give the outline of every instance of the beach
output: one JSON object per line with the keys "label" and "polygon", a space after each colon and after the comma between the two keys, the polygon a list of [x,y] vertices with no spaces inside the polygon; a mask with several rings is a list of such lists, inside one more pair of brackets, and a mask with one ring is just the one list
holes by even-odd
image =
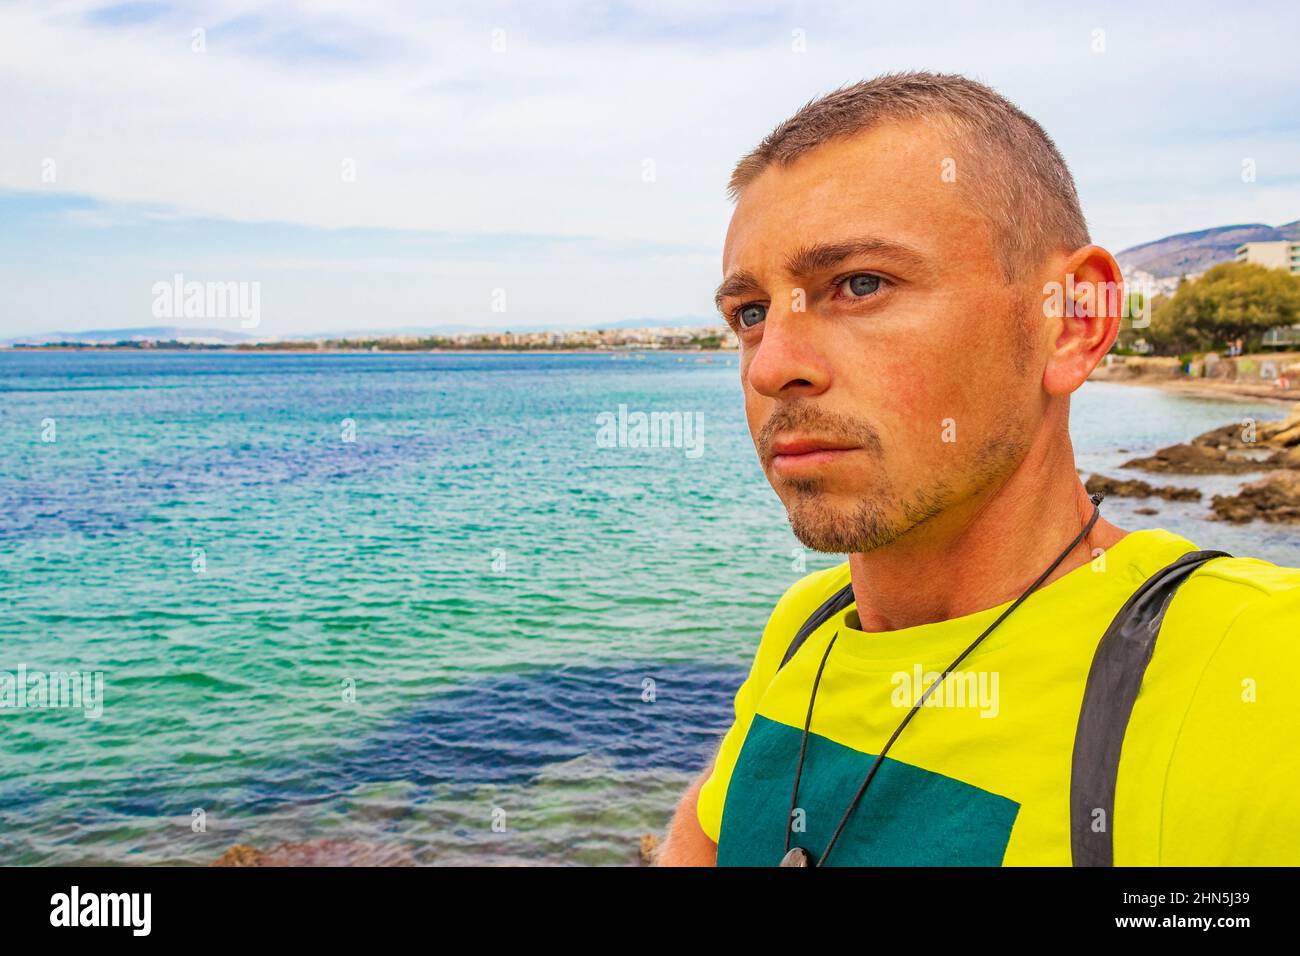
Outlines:
{"label": "beach", "polygon": [[1192,396],[1271,401],[1284,404],[1300,401],[1300,352],[1277,352],[1207,360],[1203,358],[1191,363],[1190,374],[1183,362],[1171,357],[1121,356],[1110,353],[1090,378],[1094,381],[1155,387]]}

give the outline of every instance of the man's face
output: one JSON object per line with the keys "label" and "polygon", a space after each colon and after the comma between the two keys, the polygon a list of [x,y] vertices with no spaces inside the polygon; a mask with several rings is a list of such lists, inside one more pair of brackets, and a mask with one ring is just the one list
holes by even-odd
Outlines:
{"label": "man's face", "polygon": [[978,172],[951,165],[955,150],[941,124],[893,123],[816,148],[785,167],[769,166],[745,188],[727,232],[719,305],[741,340],[741,371],[749,426],[767,477],[787,508],[794,533],[807,546],[818,551],[861,552],[880,547],[1004,479],[1023,457],[1043,405],[1040,329],[1032,318],[1038,299],[1006,283],[991,230],[961,185],[961,177]]}

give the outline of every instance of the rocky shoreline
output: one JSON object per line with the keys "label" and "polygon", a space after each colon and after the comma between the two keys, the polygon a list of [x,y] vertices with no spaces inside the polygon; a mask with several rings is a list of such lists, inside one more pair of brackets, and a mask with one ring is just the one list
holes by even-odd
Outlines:
{"label": "rocky shoreline", "polygon": [[[214,867],[395,866],[415,866],[416,861],[410,852],[397,844],[384,844],[352,840],[317,839],[282,843],[268,850],[260,850],[246,844],[234,844],[208,865]],[[662,842],[657,834],[643,834],[639,838],[634,854],[629,847],[629,865],[654,866]],[[488,858],[483,865],[520,865],[525,862],[545,864],[546,860],[528,861]]]}
{"label": "rocky shoreline", "polygon": [[[1300,405],[1282,420],[1263,422],[1246,421],[1222,426],[1193,438],[1190,442],[1161,448],[1152,455],[1127,461],[1121,466],[1159,475],[1227,475],[1266,472],[1265,476],[1243,486],[1237,494],[1213,496],[1209,519],[1243,523],[1257,519],[1277,523],[1300,522]],[[1155,497],[1177,501],[1202,499],[1200,490],[1171,486],[1156,486],[1140,479],[1118,479],[1094,473],[1085,484],[1089,492],[1126,497]]]}

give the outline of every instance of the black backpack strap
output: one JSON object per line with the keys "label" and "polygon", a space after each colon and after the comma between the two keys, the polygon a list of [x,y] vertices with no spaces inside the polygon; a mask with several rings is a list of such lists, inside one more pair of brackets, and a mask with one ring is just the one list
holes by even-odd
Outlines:
{"label": "black backpack strap", "polygon": [[855,601],[851,582],[832,595],[808,618],[795,635],[778,667],[778,671],[786,665],[813,632],[833,616]]}
{"label": "black backpack strap", "polygon": [[1149,578],[1126,602],[1100,640],[1087,679],[1073,749],[1070,788],[1071,859],[1074,866],[1113,866],[1114,801],[1121,750],[1128,722],[1166,612],[1178,588],[1210,559],[1231,556],[1221,551],[1195,551],[1182,556]]}

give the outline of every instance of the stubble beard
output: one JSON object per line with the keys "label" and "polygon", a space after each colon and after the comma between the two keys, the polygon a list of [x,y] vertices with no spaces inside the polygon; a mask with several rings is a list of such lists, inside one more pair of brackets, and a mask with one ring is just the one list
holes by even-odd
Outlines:
{"label": "stubble beard", "polygon": [[951,500],[950,490],[942,484],[919,491],[904,502],[888,492],[874,491],[848,507],[836,506],[830,502],[819,480],[784,481],[782,487],[787,493],[782,495],[791,528],[796,538],[810,550],[828,553],[859,553],[872,551],[888,544],[946,510]]}

